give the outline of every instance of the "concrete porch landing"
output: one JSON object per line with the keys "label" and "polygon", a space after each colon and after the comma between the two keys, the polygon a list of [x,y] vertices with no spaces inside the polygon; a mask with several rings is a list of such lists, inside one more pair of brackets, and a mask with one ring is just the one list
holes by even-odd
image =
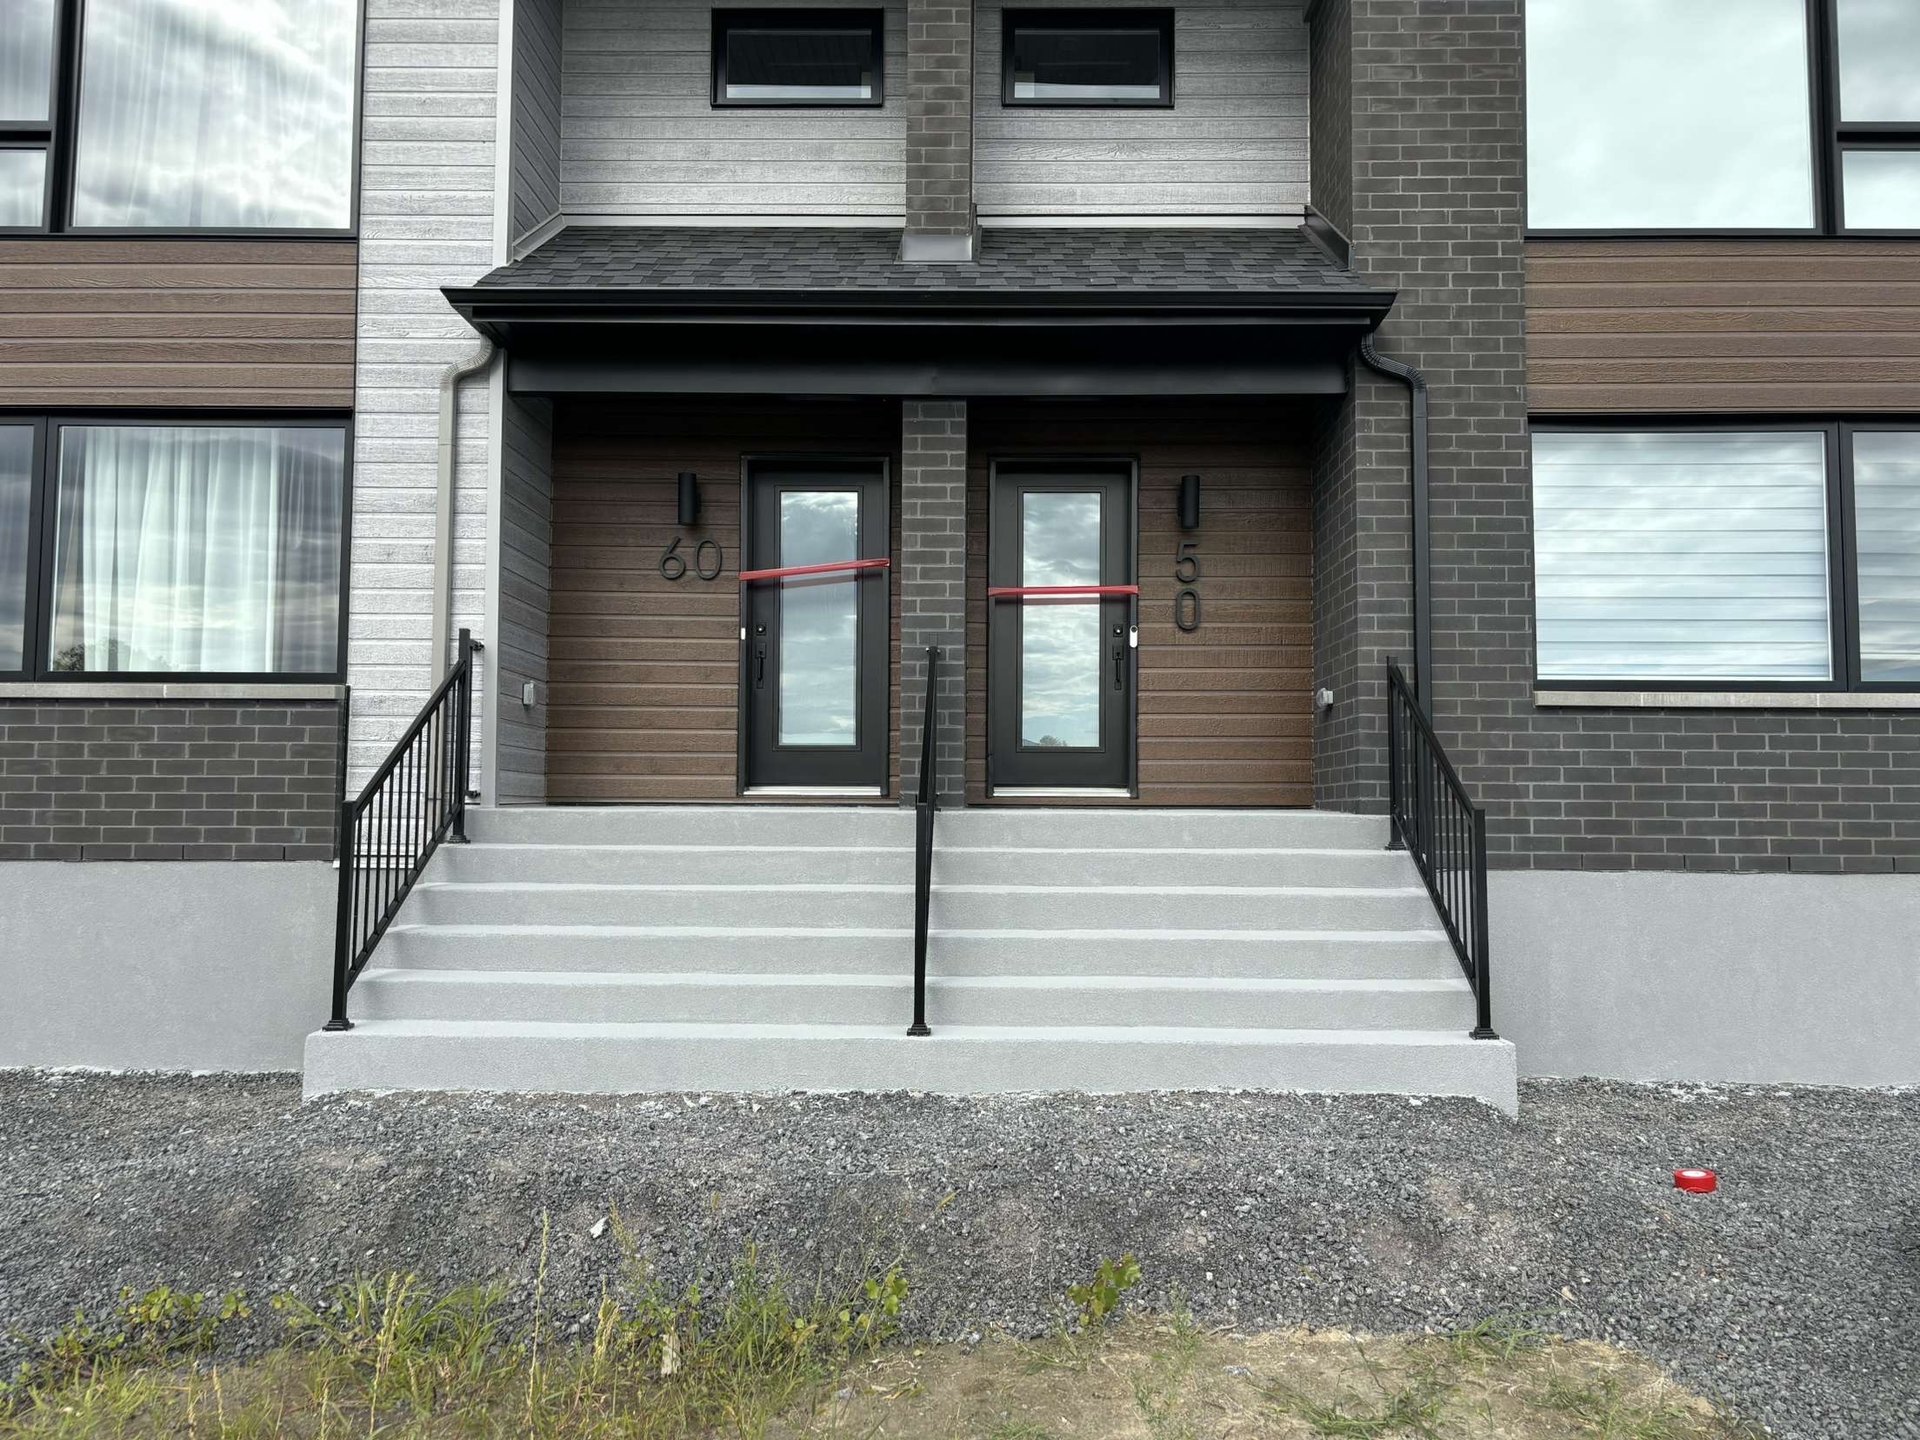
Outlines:
{"label": "concrete porch landing", "polygon": [[948,1093],[1250,1089],[1475,1096],[1511,1114],[1516,1104],[1515,1056],[1509,1043],[1471,1040],[1472,998],[1409,859],[1386,851],[1384,820],[1320,812],[971,810],[940,815],[929,961],[929,1038],[912,1038],[912,814],[888,808],[663,807],[476,811],[469,847],[443,847],[352,993],[352,1031],[308,1037],[306,1095],[358,1089],[588,1092],[921,1090]]}

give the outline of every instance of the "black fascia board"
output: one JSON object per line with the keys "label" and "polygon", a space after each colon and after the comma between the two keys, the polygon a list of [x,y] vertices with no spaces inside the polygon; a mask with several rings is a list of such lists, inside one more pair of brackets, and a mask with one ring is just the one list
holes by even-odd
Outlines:
{"label": "black fascia board", "polygon": [[485,336],[508,344],[517,325],[736,324],[1039,326],[1077,326],[1091,323],[1284,325],[1297,324],[1372,332],[1384,319],[1396,299],[1396,292],[1367,290],[1162,291],[842,290],[647,290],[490,287],[447,287],[442,291],[451,306]]}

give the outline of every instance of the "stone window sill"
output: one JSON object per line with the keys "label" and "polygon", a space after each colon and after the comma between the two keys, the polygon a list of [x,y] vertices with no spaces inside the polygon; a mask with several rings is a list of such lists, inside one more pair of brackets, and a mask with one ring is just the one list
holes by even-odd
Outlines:
{"label": "stone window sill", "polygon": [[1920,711],[1920,692],[1813,692],[1597,690],[1535,688],[1533,699],[1536,708],[1679,709],[1773,712],[1784,711]]}
{"label": "stone window sill", "polygon": [[250,682],[138,682],[16,681],[0,683],[0,700],[28,700],[50,702],[95,701],[324,701],[341,699],[343,687],[333,684]]}

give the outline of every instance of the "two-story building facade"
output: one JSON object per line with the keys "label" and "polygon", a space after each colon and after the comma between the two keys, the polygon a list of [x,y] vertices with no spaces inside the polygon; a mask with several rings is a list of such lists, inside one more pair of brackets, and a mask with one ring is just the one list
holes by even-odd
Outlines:
{"label": "two-story building facade", "polygon": [[[64,343],[40,320],[9,331],[24,461],[21,641],[0,878],[27,895],[57,866],[74,902],[115,914],[145,884],[188,899],[163,962],[185,1055],[205,988],[280,1046],[326,1017],[333,933],[328,808],[275,860],[194,850],[184,831],[116,813],[117,762],[274,780],[280,713],[309,725],[303,775],[374,777],[474,633],[473,845],[444,848],[392,917],[337,1029],[305,1048],[310,1088],[1146,1088],[1215,1085],[1461,1092],[1511,1104],[1513,1072],[1891,1083],[1917,1079],[1920,654],[1920,381],[1903,370],[1920,120],[1904,113],[1920,32],[1881,0],[1311,0],[1118,5],[673,6],[650,0],[454,0],[336,4],[360,57],[346,223],[307,239],[271,206],[321,204],[324,164],[280,139],[320,111],[250,127],[257,154],[192,153],[243,205],[175,201],[179,157],[133,149],[110,184],[162,237],[88,232],[88,96],[130,90],[160,148],[174,111],[108,70],[106,15],[168,27],[221,5],[51,3],[50,119],[0,136],[43,180],[39,233],[5,242],[35,308],[84,315],[26,280],[73,269],[67,292],[98,298],[93,264],[161,265],[160,247],[220,247],[207,276],[327,253],[353,267],[353,333],[326,332],[336,391],[268,384],[326,308],[147,335],[130,312]],[[185,430],[231,424],[275,472],[270,543],[219,519],[218,485],[174,461],[169,498],[201,514],[122,523],[233,570],[190,582],[89,517],[86,450],[175,406]],[[1448,874],[1387,849],[1390,792],[1439,788],[1388,709],[1390,657],[1485,820],[1484,923]],[[902,1035],[916,898],[910,802],[926,770],[942,798],[932,873],[928,1038]],[[99,1023],[19,1018],[10,1061],[171,1064]],[[74,931],[94,968],[35,978],[40,1005],[71,1016],[128,954]],[[236,883],[263,885],[255,933],[306,934],[259,967],[218,914]],[[221,103],[339,99],[241,66]],[[165,373],[54,395],[67,354]],[[234,22],[244,54],[318,56],[322,41]],[[89,560],[128,615],[85,635]],[[231,393],[163,390],[203,356]],[[348,848],[397,868],[392,833]],[[1491,978],[1493,1040],[1473,1012]]]}

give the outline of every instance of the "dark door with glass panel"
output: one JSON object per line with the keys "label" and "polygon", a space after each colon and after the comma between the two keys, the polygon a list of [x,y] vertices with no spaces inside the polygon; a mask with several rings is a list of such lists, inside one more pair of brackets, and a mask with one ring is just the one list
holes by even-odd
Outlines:
{"label": "dark door with glass panel", "polygon": [[1133,477],[1129,465],[1016,466],[1002,463],[994,470],[989,545],[989,766],[993,791],[1126,791],[1131,787],[1134,677],[1133,596],[1122,592],[1133,585]]}
{"label": "dark door with glass panel", "polygon": [[829,462],[751,461],[748,472],[749,518],[745,572],[764,578],[744,579],[746,633],[743,680],[747,790],[826,789],[883,792],[888,770],[889,599],[887,481],[884,462]]}

